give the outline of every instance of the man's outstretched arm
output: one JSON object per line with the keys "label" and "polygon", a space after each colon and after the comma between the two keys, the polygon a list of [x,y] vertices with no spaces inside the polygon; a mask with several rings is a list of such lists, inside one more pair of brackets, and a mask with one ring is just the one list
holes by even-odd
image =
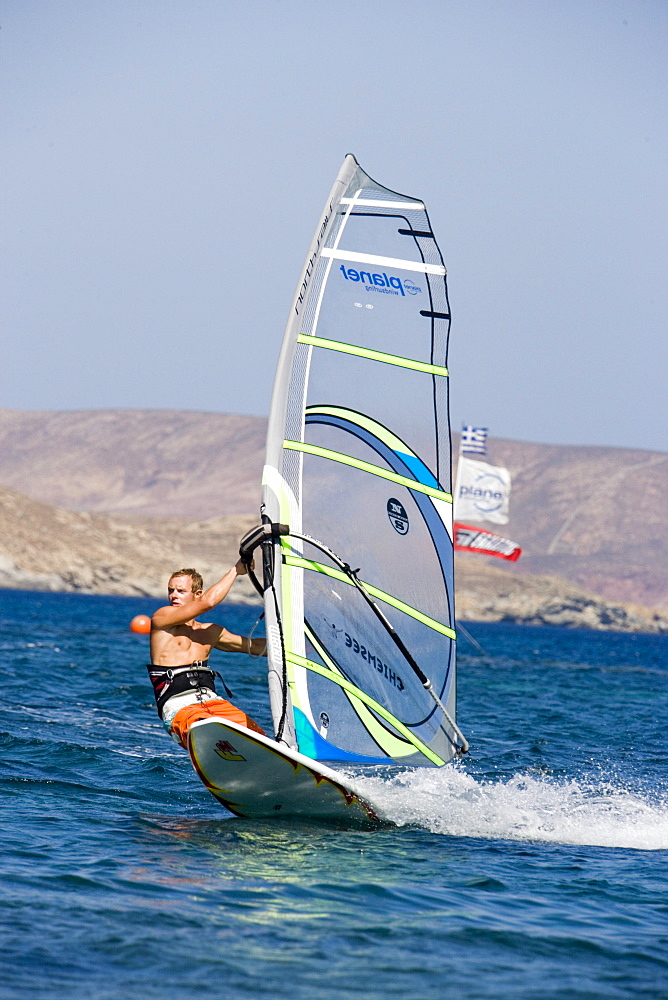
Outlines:
{"label": "man's outstretched arm", "polygon": [[217,649],[234,652],[242,652],[257,657],[266,655],[266,638],[251,638],[247,636],[242,636],[231,633],[224,628],[221,628],[219,639],[212,644]]}
{"label": "man's outstretched arm", "polygon": [[239,560],[221,579],[206,590],[200,596],[195,596],[185,604],[176,606],[167,605],[157,610],[152,617],[152,628],[163,628],[185,623],[210,610],[225,599],[237,577],[246,574],[247,569],[244,563]]}

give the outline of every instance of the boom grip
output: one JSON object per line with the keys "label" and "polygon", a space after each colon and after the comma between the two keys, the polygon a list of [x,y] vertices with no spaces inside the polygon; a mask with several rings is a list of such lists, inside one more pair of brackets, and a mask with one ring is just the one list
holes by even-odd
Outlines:
{"label": "boom grip", "polygon": [[248,531],[242,538],[240,542],[239,553],[241,559],[246,565],[250,565],[253,555],[254,550],[265,541],[289,534],[289,526],[284,524],[276,523],[269,523],[256,526]]}

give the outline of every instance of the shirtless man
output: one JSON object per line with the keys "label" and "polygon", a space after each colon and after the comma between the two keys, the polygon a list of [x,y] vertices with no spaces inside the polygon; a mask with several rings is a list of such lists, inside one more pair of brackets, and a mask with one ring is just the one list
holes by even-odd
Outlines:
{"label": "shirtless man", "polygon": [[266,639],[237,635],[214,623],[199,623],[196,617],[210,610],[224,600],[237,577],[248,571],[241,559],[216,583],[204,591],[202,577],[196,570],[189,568],[176,571],[168,582],[169,605],[159,608],[152,617],[150,638],[151,662],[148,667],[159,713],[165,727],[175,740],[186,748],[188,727],[195,721],[221,715],[258,732],[264,732],[247,714],[216,694],[213,670],[207,665],[211,648],[259,656],[266,655]]}

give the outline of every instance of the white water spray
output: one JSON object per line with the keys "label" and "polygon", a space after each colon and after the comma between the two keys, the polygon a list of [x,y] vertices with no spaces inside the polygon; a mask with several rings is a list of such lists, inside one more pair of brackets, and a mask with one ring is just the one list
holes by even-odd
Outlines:
{"label": "white water spray", "polygon": [[494,782],[474,777],[456,766],[438,770],[412,770],[390,779],[370,778],[358,779],[358,786],[380,809],[384,818],[400,826],[417,825],[436,833],[457,836],[655,850],[668,848],[668,796],[644,795],[611,780],[588,778],[562,780],[542,775],[518,774],[507,780]]}

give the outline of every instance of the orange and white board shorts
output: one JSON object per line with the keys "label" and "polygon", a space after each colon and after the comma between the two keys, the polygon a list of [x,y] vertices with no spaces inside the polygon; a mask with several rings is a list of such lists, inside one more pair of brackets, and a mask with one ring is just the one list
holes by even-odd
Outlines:
{"label": "orange and white board shorts", "polygon": [[266,735],[263,729],[249,716],[230,702],[221,698],[213,698],[207,701],[185,706],[177,711],[171,722],[170,733],[183,747],[187,749],[187,734],[191,725],[195,722],[211,718],[221,717],[227,719],[261,734]]}

